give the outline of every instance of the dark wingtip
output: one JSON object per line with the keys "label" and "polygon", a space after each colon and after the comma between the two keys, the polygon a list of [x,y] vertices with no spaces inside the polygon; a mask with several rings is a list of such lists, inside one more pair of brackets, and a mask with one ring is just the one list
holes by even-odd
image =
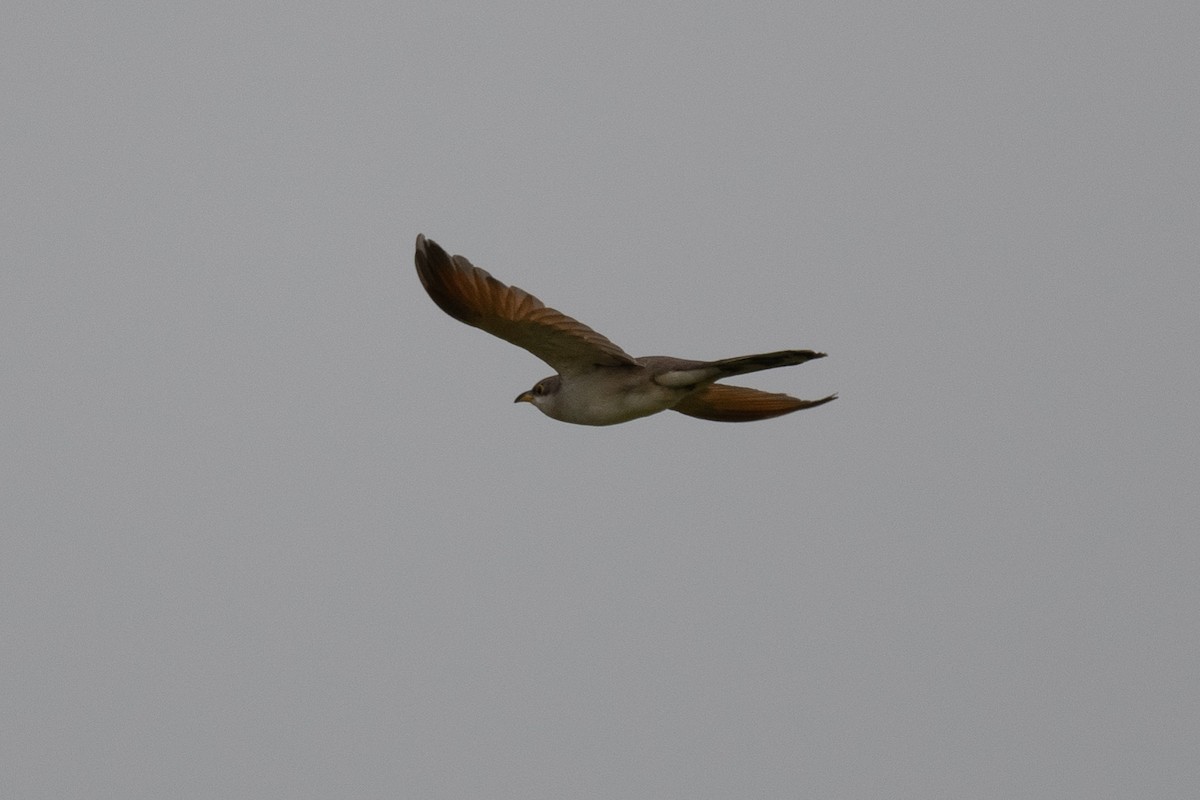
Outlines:
{"label": "dark wingtip", "polygon": [[427,257],[431,252],[445,252],[436,241],[428,238],[423,234],[418,234],[415,243],[415,250],[418,255],[423,255]]}
{"label": "dark wingtip", "polygon": [[450,257],[436,241],[427,238],[422,234],[418,234],[415,244],[414,259],[419,275],[428,290],[431,278],[431,261],[449,261]]}
{"label": "dark wingtip", "polygon": [[427,246],[429,242],[423,234],[419,233],[416,238],[414,250],[414,259],[419,273],[423,265],[428,259],[428,250]]}

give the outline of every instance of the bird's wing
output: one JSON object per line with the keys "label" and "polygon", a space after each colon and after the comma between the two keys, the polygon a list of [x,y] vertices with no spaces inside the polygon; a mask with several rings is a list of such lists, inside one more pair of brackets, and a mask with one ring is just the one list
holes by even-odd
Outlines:
{"label": "bird's wing", "polygon": [[836,394],[814,401],[803,400],[784,394],[770,393],[748,388],[714,383],[686,397],[674,406],[673,410],[689,416],[712,421],[737,422],[761,420],[824,404],[836,398]]}
{"label": "bird's wing", "polygon": [[561,374],[584,371],[597,366],[638,365],[634,359],[602,335],[567,315],[546,306],[537,298],[517,287],[505,285],[460,255],[451,256],[435,242],[419,234],[416,241],[415,262],[420,281],[429,295],[440,308],[455,319],[483,330],[531,352]]}

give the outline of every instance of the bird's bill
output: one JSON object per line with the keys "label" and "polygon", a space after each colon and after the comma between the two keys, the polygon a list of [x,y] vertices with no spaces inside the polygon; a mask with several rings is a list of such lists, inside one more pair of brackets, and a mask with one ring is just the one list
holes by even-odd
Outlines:
{"label": "bird's bill", "polygon": [[532,391],[527,390],[515,398],[514,403],[526,402],[533,403],[534,395]]}

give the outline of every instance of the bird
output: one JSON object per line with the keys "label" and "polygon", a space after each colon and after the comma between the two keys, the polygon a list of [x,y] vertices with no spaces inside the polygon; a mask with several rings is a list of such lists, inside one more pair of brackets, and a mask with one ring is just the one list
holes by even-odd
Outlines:
{"label": "bird", "polygon": [[503,283],[459,254],[451,256],[434,241],[419,233],[415,245],[415,267],[421,283],[433,302],[450,316],[529,351],[556,371],[516,397],[515,403],[528,402],[551,419],[581,425],[604,426],[622,423],[668,410],[704,420],[734,422],[762,420],[829,403],[838,395],[834,394],[814,401],[716,382],[740,374],[801,364],[827,356],[812,350],[787,350],[708,361],[659,356],[634,358],[604,336],[580,322],[548,306],[527,291]]}

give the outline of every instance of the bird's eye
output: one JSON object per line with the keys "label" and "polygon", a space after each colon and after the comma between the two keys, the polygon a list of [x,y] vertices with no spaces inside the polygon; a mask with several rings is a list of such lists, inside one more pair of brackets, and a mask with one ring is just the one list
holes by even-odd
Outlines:
{"label": "bird's eye", "polygon": [[541,396],[545,394],[545,383],[539,383],[535,385],[534,390],[534,395]]}

